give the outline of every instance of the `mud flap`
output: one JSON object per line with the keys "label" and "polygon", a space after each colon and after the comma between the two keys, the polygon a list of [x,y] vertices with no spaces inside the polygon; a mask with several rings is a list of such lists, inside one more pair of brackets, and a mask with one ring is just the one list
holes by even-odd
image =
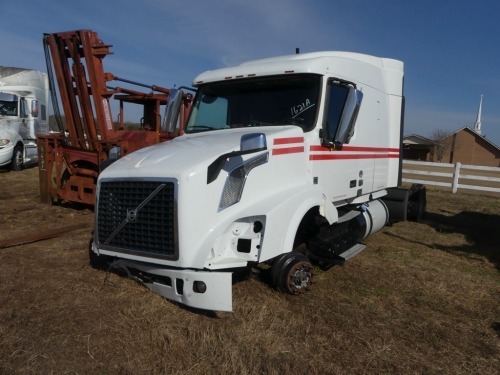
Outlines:
{"label": "mud flap", "polygon": [[404,188],[391,188],[387,190],[388,194],[380,199],[387,205],[389,213],[389,220],[391,223],[400,221],[404,221],[407,219],[408,207],[409,194],[409,190]]}

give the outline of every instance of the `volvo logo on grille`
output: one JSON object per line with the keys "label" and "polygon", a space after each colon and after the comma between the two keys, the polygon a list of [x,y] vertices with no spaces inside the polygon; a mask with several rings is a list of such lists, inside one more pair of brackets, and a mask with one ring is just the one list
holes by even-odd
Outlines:
{"label": "volvo logo on grille", "polygon": [[132,223],[136,221],[138,212],[137,213],[137,209],[127,209],[127,216],[126,221],[130,223]]}

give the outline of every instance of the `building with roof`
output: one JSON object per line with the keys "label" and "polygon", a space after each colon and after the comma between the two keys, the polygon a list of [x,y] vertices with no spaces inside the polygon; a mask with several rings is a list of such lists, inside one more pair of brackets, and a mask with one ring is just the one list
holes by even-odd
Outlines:
{"label": "building with roof", "polygon": [[415,134],[403,137],[403,159],[415,160],[420,161],[431,161],[432,156],[435,142],[429,139],[422,136]]}
{"label": "building with roof", "polygon": [[[500,148],[480,134],[469,127],[464,127],[441,140],[435,145],[432,161],[437,161],[449,163],[455,163],[459,162],[463,164],[486,166],[500,167]],[[438,153],[439,146],[441,149]]]}
{"label": "building with roof", "polygon": [[403,138],[403,159],[437,162],[450,163],[454,164],[458,162],[470,165],[500,167],[500,148],[495,144],[482,135],[481,122],[482,100],[483,96],[481,95],[479,107],[474,127],[474,129],[466,126],[443,138],[438,140],[431,140],[415,134],[407,136]]}

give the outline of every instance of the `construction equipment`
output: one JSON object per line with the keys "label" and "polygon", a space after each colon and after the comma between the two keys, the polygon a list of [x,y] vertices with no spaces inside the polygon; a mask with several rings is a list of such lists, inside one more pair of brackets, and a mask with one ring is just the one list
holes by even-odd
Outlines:
{"label": "construction equipment", "polygon": [[[114,160],[131,152],[150,145],[169,140],[181,134],[191,105],[192,95],[187,93],[177,99],[181,101],[181,108],[170,121],[161,121],[161,108],[167,104],[175,91],[155,85],[148,85],[117,77],[111,73],[103,71],[103,59],[111,53],[112,46],[104,43],[93,30],[77,30],[48,34],[44,34],[43,41],[53,106],[58,130],[53,133],[37,135],[39,158],[40,192],[42,202],[51,203],[55,201],[77,202],[90,205],[94,205],[96,183],[99,173]],[[126,129],[127,123],[124,114],[124,103],[142,106],[142,118],[138,129]],[[109,87],[111,80],[147,88],[152,91],[144,92],[124,87]],[[117,121],[113,121],[110,99],[118,100],[119,112]],[[54,75],[57,80],[58,89],[64,112],[64,120],[60,113],[54,81]]]}

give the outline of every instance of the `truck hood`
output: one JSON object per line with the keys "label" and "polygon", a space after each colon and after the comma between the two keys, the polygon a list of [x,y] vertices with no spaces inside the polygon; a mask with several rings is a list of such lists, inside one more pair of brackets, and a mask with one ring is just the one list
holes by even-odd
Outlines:
{"label": "truck hood", "polygon": [[[282,126],[278,127],[265,127],[221,130],[192,134],[185,134],[170,141],[139,150],[123,157],[104,170],[100,177],[104,178],[127,177],[179,177],[183,174],[195,173],[195,169],[207,167],[219,156],[240,149],[240,139],[243,134],[260,133],[265,133],[268,149],[272,148],[274,138],[283,136],[290,137],[304,136],[302,129],[296,126]],[[168,172],[168,176],[163,175]]]}
{"label": "truck hood", "polygon": [[4,116],[0,116],[0,139],[8,139],[13,140],[20,137],[19,136],[20,130],[19,121],[17,118],[13,118]]}

